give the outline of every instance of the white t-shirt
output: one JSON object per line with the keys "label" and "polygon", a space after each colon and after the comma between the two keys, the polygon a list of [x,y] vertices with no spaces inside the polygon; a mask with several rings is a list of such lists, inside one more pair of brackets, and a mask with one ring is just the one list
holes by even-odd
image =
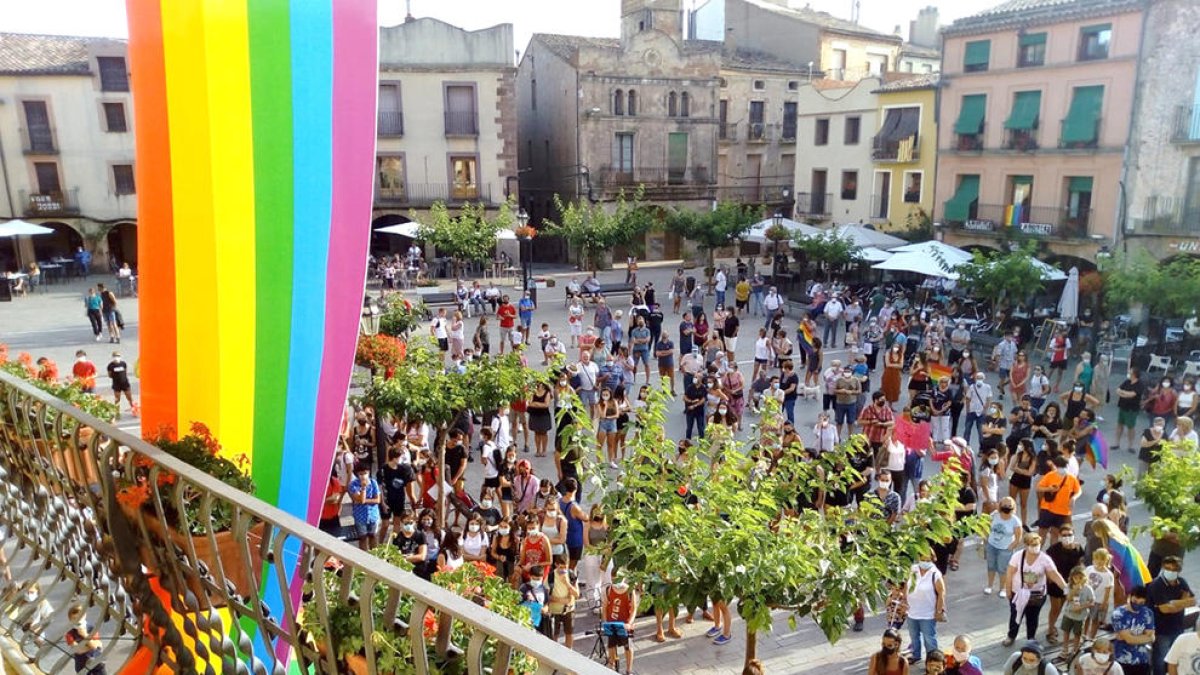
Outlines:
{"label": "white t-shirt", "polygon": [[815,440],[813,448],[818,453],[828,452],[834,450],[839,441],[839,434],[836,426],[832,422],[824,428],[819,423],[814,426],[814,434]]}
{"label": "white t-shirt", "polygon": [[903,443],[889,440],[887,449],[888,455],[886,469],[889,471],[903,471],[904,469],[907,451]]}
{"label": "white t-shirt", "polygon": [[1200,634],[1194,631],[1178,635],[1164,659],[1167,664],[1173,664],[1177,666],[1178,675],[1200,675]]}
{"label": "white t-shirt", "polygon": [[724,271],[718,271],[716,275],[714,287],[716,292],[724,292],[727,287],[727,277]]}
{"label": "white t-shirt", "polygon": [[493,432],[493,437],[496,447],[500,448],[506,451],[512,441],[510,421],[507,415],[501,415],[497,414],[492,420],[490,426]]}
{"label": "white t-shirt", "polygon": [[1067,469],[1068,474],[1077,478],[1078,478],[1080,467],[1078,459],[1073,454],[1067,459],[1068,464]]}
{"label": "white t-shirt", "polygon": [[765,338],[758,338],[755,343],[754,359],[762,361],[767,361],[771,358],[770,339],[763,337]]}
{"label": "white t-shirt", "polygon": [[1030,376],[1028,386],[1028,392],[1031,398],[1044,398],[1049,391],[1049,381],[1048,377],[1044,375],[1034,375]]}
{"label": "white t-shirt", "polygon": [[824,311],[826,317],[831,320],[836,320],[841,317],[844,307],[839,300],[834,299],[829,301],[825,306]]}
{"label": "white t-shirt", "polygon": [[1088,565],[1085,570],[1085,575],[1087,579],[1087,583],[1092,589],[1097,603],[1105,602],[1106,593],[1110,593],[1107,597],[1107,604],[1111,608],[1113,604],[1113,599],[1110,592],[1114,584],[1114,575],[1111,569],[1105,570],[1099,570],[1093,565]]}
{"label": "white t-shirt", "polygon": [[484,470],[484,478],[496,478],[499,474],[499,469],[494,462],[494,453],[497,446],[494,442],[488,441],[483,444],[481,450],[481,460]]}
{"label": "white t-shirt", "polygon": [[440,340],[448,338],[447,329],[447,320],[441,317],[435,317],[432,323],[432,327],[435,338]]}
{"label": "white t-shirt", "polygon": [[917,565],[912,565],[908,585],[909,619],[927,620],[935,618],[937,597],[936,582],[942,575],[937,568],[933,567],[922,575]]}
{"label": "white t-shirt", "polygon": [[978,476],[979,487],[981,492],[980,496],[983,502],[997,502],[999,498],[998,493],[998,479],[996,473],[990,466],[986,464],[980,470]]}
{"label": "white t-shirt", "polygon": [[593,362],[584,363],[580,362],[578,365],[580,381],[580,390],[594,390],[596,386],[596,382],[598,375],[598,366]]}

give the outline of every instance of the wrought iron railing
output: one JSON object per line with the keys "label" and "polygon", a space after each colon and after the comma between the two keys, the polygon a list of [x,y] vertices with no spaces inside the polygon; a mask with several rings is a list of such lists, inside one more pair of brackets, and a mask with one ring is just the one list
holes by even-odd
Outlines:
{"label": "wrought iron railing", "polygon": [[1194,106],[1177,106],[1175,113],[1171,141],[1177,143],[1200,143],[1200,105]]}
{"label": "wrought iron railing", "polygon": [[402,137],[404,134],[404,116],[402,112],[396,111],[379,111],[377,114],[377,129],[379,137]]}
{"label": "wrought iron railing", "polygon": [[479,202],[490,205],[497,203],[493,196],[492,185],[488,183],[472,185],[455,185],[447,183],[409,183],[401,187],[376,188],[375,202],[377,206],[385,208],[408,206],[428,206],[438,201],[448,204],[457,204],[467,202]]}
{"label": "wrought iron railing", "polygon": [[24,190],[19,191],[20,200],[24,207],[25,215],[29,217],[74,215],[80,213],[77,187],[71,187],[57,192],[29,193]]}
{"label": "wrought iron railing", "polygon": [[801,216],[816,217],[825,217],[831,215],[833,193],[817,193],[801,192],[796,194],[796,200],[795,213]]}
{"label": "wrought iron railing", "polygon": [[[1012,226],[1015,230],[1031,236],[1074,240],[1087,238],[1093,213],[1091,209],[1069,209],[1065,208],[1033,206],[1021,214],[1020,222]],[[1009,213],[1007,205],[985,204],[977,204],[972,208],[966,221],[947,221],[946,226],[951,229],[966,230],[975,232],[999,234],[1006,231]]]}
{"label": "wrought iron railing", "polygon": [[[197,470],[182,461],[6,373],[0,374],[0,572],[11,574],[14,583],[0,599],[0,629],[43,672],[67,672],[74,656],[59,646],[67,630],[67,606],[81,603],[99,642],[88,668],[103,662],[115,671],[135,654],[180,673],[206,672],[210,663],[226,672],[285,673],[289,657],[303,672],[348,673],[330,644],[332,607],[362,604],[374,611],[355,612],[349,624],[360,640],[364,671],[374,675],[381,645],[400,642],[410,647],[406,672],[431,673],[436,659],[454,658],[466,673],[505,673],[521,654],[537,659],[537,674],[606,672],[600,665],[478,605],[389,564]],[[39,582],[47,603],[38,622],[30,620],[41,604],[25,602],[24,591]],[[451,644],[453,626],[470,631],[465,644]],[[214,514],[229,524],[228,531],[213,533]],[[322,583],[329,568],[338,567],[335,584]],[[142,487],[142,500],[127,499]]]}

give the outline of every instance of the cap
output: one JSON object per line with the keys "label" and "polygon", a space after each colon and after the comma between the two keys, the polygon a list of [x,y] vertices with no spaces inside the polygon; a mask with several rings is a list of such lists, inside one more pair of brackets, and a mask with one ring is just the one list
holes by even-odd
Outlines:
{"label": "cap", "polygon": [[1021,647],[1020,652],[1027,652],[1035,654],[1041,657],[1043,653],[1040,644],[1035,640],[1029,640]]}
{"label": "cap", "polygon": [[113,351],[112,354],[113,357],[120,357],[121,355],[122,354],[118,351]]}

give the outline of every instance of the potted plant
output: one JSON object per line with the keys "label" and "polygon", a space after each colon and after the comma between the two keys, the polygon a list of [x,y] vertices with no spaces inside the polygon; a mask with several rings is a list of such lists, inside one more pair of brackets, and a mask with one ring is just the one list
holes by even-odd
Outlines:
{"label": "potted plant", "polygon": [[360,335],[357,343],[355,360],[357,365],[368,368],[373,376],[379,372],[390,378],[396,367],[405,360],[407,345],[404,341],[386,334],[381,333],[376,335]]}
{"label": "potted plant", "polygon": [[1148,470],[1136,483],[1135,492],[1145,503],[1152,514],[1149,530],[1154,542],[1154,549],[1167,549],[1175,551],[1181,556],[1187,551],[1200,545],[1200,497],[1196,493],[1196,487],[1200,482],[1200,457],[1194,444],[1187,442],[1166,443],[1156,454],[1156,458]]}
{"label": "potted plant", "polygon": [[[154,480],[161,495],[161,515],[154,501],[151,480],[152,459],[136,453],[132,460],[133,473],[119,478],[116,499],[121,512],[134,523],[140,518],[145,524],[147,535],[187,552],[189,541],[195,551],[197,560],[206,564],[210,570],[217,570],[218,561],[226,579],[235,586],[239,594],[248,595],[259,580],[262,563],[258,543],[262,541],[266,523],[255,523],[242,537],[234,532],[235,516],[233,505],[221,499],[212,499],[206,513],[201,493],[170,470],[159,469]],[[231,459],[221,454],[221,446],[204,424],[193,421],[189,434],[179,437],[170,427],[163,427],[146,440],[158,448],[232,487],[251,495],[255,494],[255,485],[246,471],[250,460],[243,454]],[[152,570],[157,567],[152,550],[142,549],[143,564]],[[190,589],[199,595],[204,588],[198,578],[189,580]]]}
{"label": "potted plant", "polygon": [[379,332],[397,338],[404,338],[414,329],[421,324],[429,313],[428,307],[422,302],[413,303],[399,294],[390,294],[383,299],[384,305],[379,324]]}

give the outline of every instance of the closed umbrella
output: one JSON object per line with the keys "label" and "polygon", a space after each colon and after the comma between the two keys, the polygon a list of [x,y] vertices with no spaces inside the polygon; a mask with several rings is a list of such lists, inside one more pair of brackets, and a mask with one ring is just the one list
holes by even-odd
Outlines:
{"label": "closed umbrella", "polygon": [[411,238],[416,238],[420,224],[415,221],[386,226],[377,229],[374,231],[381,233],[394,234]]}
{"label": "closed umbrella", "polygon": [[1079,273],[1077,267],[1072,267],[1067,274],[1067,278],[1058,307],[1060,318],[1068,323],[1073,322],[1077,319],[1078,313],[1079,279]]}

